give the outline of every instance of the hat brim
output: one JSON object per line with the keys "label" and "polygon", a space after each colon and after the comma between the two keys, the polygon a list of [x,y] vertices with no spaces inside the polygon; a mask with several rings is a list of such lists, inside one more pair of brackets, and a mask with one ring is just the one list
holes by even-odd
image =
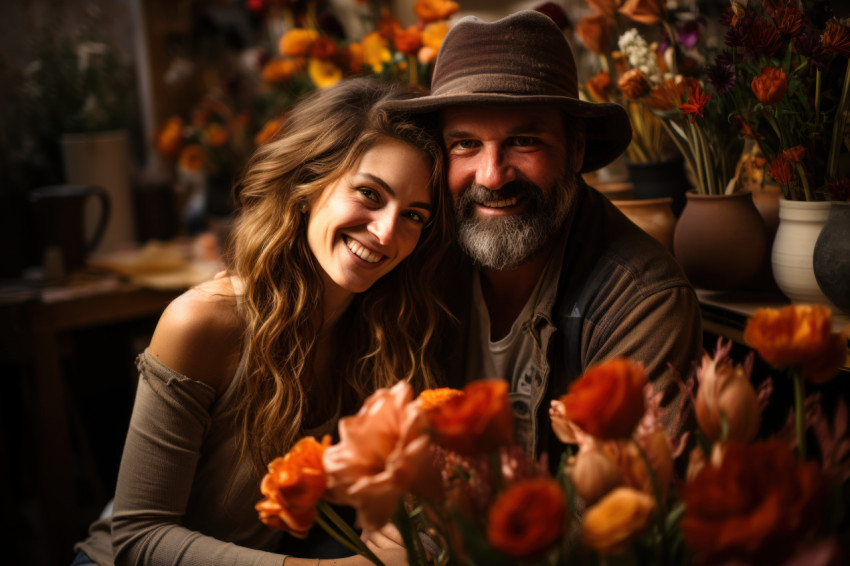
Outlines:
{"label": "hat brim", "polygon": [[627,113],[623,107],[614,103],[593,103],[569,97],[540,95],[519,96],[514,94],[482,93],[466,94],[428,95],[409,99],[388,101],[384,105],[388,110],[416,114],[437,112],[449,107],[478,105],[507,106],[555,106],[570,116],[581,119],[585,122],[585,154],[581,173],[597,170],[607,165],[623,154],[631,141],[632,129]]}

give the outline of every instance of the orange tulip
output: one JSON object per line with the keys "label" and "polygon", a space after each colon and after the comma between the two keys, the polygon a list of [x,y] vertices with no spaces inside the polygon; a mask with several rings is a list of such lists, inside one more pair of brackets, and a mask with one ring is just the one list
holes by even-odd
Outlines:
{"label": "orange tulip", "polygon": [[780,309],[759,308],[747,322],[744,334],[745,342],[758,351],[759,355],[769,364],[780,367],[791,366],[798,366],[804,378],[818,383],[826,381],[834,377],[845,359],[846,349],[846,338],[841,334],[832,332],[832,316],[829,308],[822,305],[791,305]]}
{"label": "orange tulip", "polygon": [[625,486],[615,489],[585,512],[582,527],[581,539],[584,544],[602,555],[611,555],[623,553],[632,542],[646,530],[657,512],[657,506],[653,498],[637,490]]}
{"label": "orange tulip", "polygon": [[564,534],[569,519],[566,500],[559,484],[551,478],[536,478],[516,483],[510,487],[495,500],[488,513],[487,536],[488,542],[496,549],[514,558],[521,559],[533,559],[538,557],[557,543]]}
{"label": "orange tulip", "polygon": [[508,404],[508,383],[503,380],[477,380],[466,385],[462,395],[452,397],[427,413],[429,425],[437,442],[449,450],[465,455],[484,454],[513,443],[513,415]]}
{"label": "orange tulip", "polygon": [[629,438],[645,411],[643,388],[646,378],[646,373],[641,365],[622,358],[616,358],[591,367],[578,380],[572,383],[567,394],[561,398],[568,417],[585,432],[598,438],[607,439]]}
{"label": "orange tulip", "polygon": [[769,66],[762,67],[762,73],[754,78],[751,83],[751,88],[757,99],[764,104],[775,104],[781,101],[787,91],[787,80],[785,72],[780,68]]}
{"label": "orange tulip", "polygon": [[267,473],[262,480],[260,487],[265,499],[256,504],[255,508],[259,513],[260,520],[268,526],[285,531],[298,538],[305,538],[313,524],[317,515],[316,505],[325,493],[327,478],[322,462],[322,458],[326,448],[331,444],[331,436],[325,436],[320,444],[312,437],[306,437],[298,441],[284,457],[277,458],[269,464]]}
{"label": "orange tulip", "polygon": [[581,18],[578,22],[575,32],[584,45],[591,51],[599,55],[605,54],[610,48],[611,42],[609,22],[607,18],[601,14]]}

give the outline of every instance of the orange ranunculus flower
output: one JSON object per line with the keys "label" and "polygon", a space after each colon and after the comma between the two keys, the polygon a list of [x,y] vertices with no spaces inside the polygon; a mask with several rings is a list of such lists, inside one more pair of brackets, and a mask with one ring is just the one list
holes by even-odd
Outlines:
{"label": "orange ranunculus flower", "polygon": [[757,395],[750,380],[753,359],[749,358],[745,366],[733,365],[730,355],[732,343],[719,340],[714,359],[704,353],[701,365],[697,370],[699,386],[696,398],[696,417],[700,428],[709,440],[713,442],[721,440],[722,422],[725,418],[728,428],[728,440],[737,440],[743,442],[751,442],[758,432],[760,421]]}
{"label": "orange ranunculus flower", "polygon": [[615,488],[623,485],[624,481],[623,475],[614,454],[604,448],[602,443],[593,440],[580,444],[579,453],[567,462],[566,470],[578,495],[582,498],[587,505],[592,505]]}
{"label": "orange ranunculus flower", "polygon": [[611,42],[609,21],[602,13],[582,18],[578,21],[575,32],[584,45],[591,51],[599,55],[605,54],[609,50]]}
{"label": "orange ranunculus flower", "polygon": [[572,383],[566,395],[561,398],[568,417],[585,432],[595,437],[603,439],[629,438],[646,410],[643,389],[646,380],[646,374],[642,365],[623,358],[615,358],[589,368],[577,381]]}
{"label": "orange ranunculus flower", "polygon": [[657,509],[654,498],[640,491],[627,487],[620,487],[613,490],[585,512],[582,527],[581,539],[584,544],[602,555],[620,554],[626,550],[631,543],[645,531],[655,516]]}
{"label": "orange ranunculus flower", "polygon": [[785,72],[780,68],[769,66],[762,67],[762,73],[754,78],[751,83],[751,88],[757,99],[764,104],[775,104],[781,101],[787,91],[787,80]]}
{"label": "orange ranunculus flower", "polygon": [[666,14],[666,7],[663,1],[657,0],[626,0],[618,11],[633,21],[647,25],[656,25],[662,21]]}
{"label": "orange ranunculus flower", "polygon": [[220,147],[224,145],[229,138],[229,131],[222,124],[215,122],[208,124],[204,131],[204,135],[207,142],[211,147]]}
{"label": "orange ranunculus flower", "polygon": [[380,389],[367,398],[357,414],[339,420],[340,442],[326,449],[323,461],[328,477],[328,499],[334,502],[351,506],[357,510],[358,520],[366,529],[377,530],[387,523],[397,508],[404,493],[411,492],[415,494],[433,496],[439,485],[439,477],[432,465],[431,442],[426,429],[427,419],[417,403],[413,401],[412,387],[405,381],[400,381],[390,389]]}
{"label": "orange ranunculus flower", "polygon": [[606,102],[610,101],[610,94],[613,88],[613,82],[609,73],[600,70],[596,75],[588,80],[586,84],[588,90],[594,100],[598,102]]}
{"label": "orange ranunculus flower", "polygon": [[392,39],[393,43],[397,50],[407,55],[416,55],[423,43],[422,33],[415,25],[398,31]]}
{"label": "orange ranunculus flower", "polygon": [[182,144],[184,122],[179,116],[171,116],[159,131],[156,137],[156,147],[159,152],[166,156],[173,156],[178,152]]}
{"label": "orange ranunculus flower", "polygon": [[188,173],[195,173],[199,172],[204,168],[205,162],[205,157],[203,148],[197,144],[192,144],[185,147],[180,153],[178,161],[178,167],[182,170]]}
{"label": "orange ranunculus flower", "polygon": [[313,83],[320,89],[329,87],[335,84],[341,80],[343,76],[342,70],[333,62],[319,59],[311,58],[308,63],[308,74]]}
{"label": "orange ranunculus flower", "polygon": [[640,99],[649,94],[651,90],[651,86],[643,72],[638,69],[630,69],[620,76],[618,83],[619,88],[627,99],[632,100]]}
{"label": "orange ranunculus flower", "polygon": [[388,48],[388,41],[377,32],[371,32],[365,36],[361,41],[363,63],[369,66],[376,73],[380,73],[384,63],[388,63],[392,60],[392,56]]}
{"label": "orange ranunculus flower", "polygon": [[684,541],[694,552],[699,562],[711,564],[732,563],[761,564],[782,563],[795,543],[809,531],[817,528],[821,509],[823,480],[816,462],[802,463],[783,441],[770,440],[752,444],[728,442],[720,462],[706,463],[684,487],[682,493],[685,510],[680,526]]}
{"label": "orange ranunculus flower", "polygon": [[428,47],[438,52],[450,28],[446,23],[440,22],[436,22],[426,25],[422,33],[422,42],[424,47]]}
{"label": "orange ranunculus flower", "polygon": [[816,382],[826,381],[834,377],[844,361],[846,353],[846,339],[843,334],[832,332],[832,315],[829,307],[822,305],[791,305],[778,309],[761,308],[757,310],[747,322],[744,334],[744,341],[756,350],[765,361],[774,366],[798,366],[804,378]]}
{"label": "orange ranunculus flower", "polygon": [[463,395],[453,397],[428,412],[428,420],[436,441],[447,449],[463,455],[484,454],[513,443],[513,416],[508,401],[508,384],[505,380],[476,380],[464,386]]}
{"label": "orange ranunculus flower", "polygon": [[287,81],[299,73],[304,67],[304,60],[300,58],[298,59],[274,59],[269,61],[263,68],[261,72],[261,76],[264,81],[271,83],[281,83]]}
{"label": "orange ranunculus flower", "polygon": [[255,505],[261,521],[268,526],[285,531],[299,538],[305,538],[313,524],[317,515],[316,505],[325,493],[327,478],[322,461],[323,453],[331,443],[331,437],[326,435],[320,444],[313,436],[300,439],[284,457],[277,458],[268,465],[268,472],[261,481],[260,489],[265,498]]}
{"label": "orange ranunculus flower", "polygon": [[283,124],[283,118],[273,118],[264,124],[260,131],[254,136],[254,145],[259,146],[271,140],[279,130]]}
{"label": "orange ranunculus flower", "polygon": [[418,401],[423,411],[429,411],[440,406],[449,399],[463,395],[463,391],[456,389],[446,387],[442,388],[430,389],[422,391],[418,397]]}
{"label": "orange ranunculus flower", "polygon": [[515,483],[499,496],[492,505],[488,514],[487,540],[494,548],[514,558],[521,559],[533,559],[541,555],[556,544],[564,534],[569,518],[565,496],[559,484],[551,478],[534,478]]}
{"label": "orange ranunculus flower", "polygon": [[279,52],[283,55],[290,57],[303,57],[308,55],[311,47],[319,36],[317,30],[309,29],[295,28],[290,30],[281,37],[278,44]]}
{"label": "orange ranunculus flower", "polygon": [[413,6],[414,11],[417,16],[422,22],[427,23],[446,19],[457,12],[459,9],[459,4],[451,0],[416,0]]}
{"label": "orange ranunculus flower", "polygon": [[845,57],[850,56],[850,27],[843,25],[833,18],[827,21],[824,31],[821,36],[821,43],[824,48],[831,53]]}

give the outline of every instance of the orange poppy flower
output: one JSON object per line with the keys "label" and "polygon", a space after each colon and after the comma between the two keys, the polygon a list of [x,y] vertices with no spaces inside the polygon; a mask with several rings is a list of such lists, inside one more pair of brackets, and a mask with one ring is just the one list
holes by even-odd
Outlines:
{"label": "orange poppy flower", "polygon": [[751,88],[757,99],[764,104],[775,104],[781,101],[787,91],[787,80],[785,72],[780,68],[769,66],[762,67],[762,73],[754,78],[751,83]]}
{"label": "orange poppy flower", "polygon": [[462,395],[452,397],[427,413],[429,425],[437,442],[449,450],[465,455],[484,454],[513,443],[513,415],[508,404],[508,383],[503,380],[476,380],[464,386]]}
{"label": "orange poppy flower", "polygon": [[488,513],[487,536],[488,542],[496,549],[515,559],[533,559],[541,555],[556,544],[564,534],[569,519],[566,500],[559,484],[551,478],[535,478],[516,483],[510,487],[495,500]]}
{"label": "orange poppy flower", "polygon": [[451,0],[416,0],[413,6],[414,11],[417,16],[422,22],[427,23],[446,19],[457,12],[459,9],[459,4]]}
{"label": "orange poppy flower", "polygon": [[260,490],[266,498],[255,505],[261,521],[268,526],[285,531],[299,538],[305,538],[313,524],[317,515],[316,505],[325,493],[327,482],[327,477],[322,460],[324,452],[331,444],[331,436],[325,436],[320,444],[314,437],[306,437],[298,441],[284,457],[277,458],[269,464],[267,473],[261,481]]}
{"label": "orange poppy flower", "polygon": [[602,14],[598,14],[582,18],[578,21],[575,32],[578,37],[589,50],[600,55],[605,54],[610,48],[611,42],[609,22],[607,18]]}
{"label": "orange poppy flower", "polygon": [[646,381],[646,374],[642,365],[623,358],[615,358],[590,368],[576,381],[571,384],[568,393],[561,398],[568,418],[585,432],[597,438],[608,439],[629,438],[645,411],[643,388]]}
{"label": "orange poppy flower", "polygon": [[404,29],[398,30],[392,40],[397,50],[407,55],[415,55],[423,44],[422,36],[422,32],[414,25]]}
{"label": "orange poppy flower", "polygon": [[812,381],[821,382],[834,377],[845,358],[846,348],[846,338],[841,334],[832,332],[832,314],[828,307],[821,305],[792,305],[779,309],[762,308],[757,310],[747,322],[743,338],[747,344],[755,349],[766,362],[774,366],[800,366],[803,377]]}
{"label": "orange poppy flower", "polygon": [[623,5],[619,8],[619,12],[633,21],[647,25],[656,25],[662,21],[666,14],[666,8],[665,4],[657,0],[626,0]]}

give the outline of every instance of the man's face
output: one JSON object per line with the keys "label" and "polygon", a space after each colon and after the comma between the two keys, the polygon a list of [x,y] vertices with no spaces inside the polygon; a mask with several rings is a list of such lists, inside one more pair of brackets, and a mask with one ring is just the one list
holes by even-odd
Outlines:
{"label": "man's face", "polygon": [[563,224],[575,194],[576,174],[580,169],[583,158],[583,143],[576,140],[567,140],[560,111],[552,107],[528,108],[482,106],[451,108],[442,112],[442,133],[449,157],[448,184],[454,198],[459,243],[475,261],[485,267],[498,270],[514,268],[529,260],[546,245]]}

